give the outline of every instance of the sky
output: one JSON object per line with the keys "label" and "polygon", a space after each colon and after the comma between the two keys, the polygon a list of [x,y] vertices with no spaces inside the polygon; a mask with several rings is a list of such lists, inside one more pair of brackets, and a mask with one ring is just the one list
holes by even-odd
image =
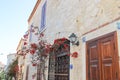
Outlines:
{"label": "sky", "polygon": [[5,65],[7,62],[7,55],[12,53],[16,53],[16,49],[20,40],[23,36],[27,30],[28,26],[28,25],[27,21],[35,5],[37,0],[1,0],[0,3],[0,61],[4,63]]}

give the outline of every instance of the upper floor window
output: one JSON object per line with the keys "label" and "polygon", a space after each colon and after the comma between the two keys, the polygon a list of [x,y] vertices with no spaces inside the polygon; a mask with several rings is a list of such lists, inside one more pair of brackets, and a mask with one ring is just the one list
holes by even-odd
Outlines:
{"label": "upper floor window", "polygon": [[43,30],[45,28],[46,24],[46,5],[47,1],[45,1],[45,3],[43,5],[41,15],[41,23],[40,30]]}

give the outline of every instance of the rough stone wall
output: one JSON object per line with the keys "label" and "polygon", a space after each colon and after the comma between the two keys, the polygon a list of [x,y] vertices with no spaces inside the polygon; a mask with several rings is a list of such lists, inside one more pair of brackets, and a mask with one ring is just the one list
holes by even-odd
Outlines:
{"label": "rough stone wall", "polygon": [[[117,23],[110,23],[110,25],[103,25],[108,27],[106,27],[101,29],[101,28],[97,30],[92,32],[92,29],[93,30],[104,24],[113,20],[120,16],[120,1],[118,0],[81,0],[48,0],[47,7],[47,24],[46,35],[49,41],[51,41],[51,44],[56,38],[67,37],[67,39],[72,32],[76,33],[79,38],[80,44],[80,46],[79,47],[73,46],[71,46],[71,52],[77,51],[79,53],[79,57],[77,59],[71,58],[70,61],[71,63],[69,64],[73,64],[73,68],[74,69],[70,70],[70,80],[86,80],[86,54],[85,56],[86,50],[85,52],[86,45],[83,41],[82,43],[82,37],[86,37],[86,40],[89,40],[100,36],[114,31],[117,31],[116,24]],[[91,31],[91,33],[89,33],[85,35],[82,35],[87,32],[90,31]]]}
{"label": "rough stone wall", "polygon": [[[86,32],[90,31],[90,30],[100,26],[101,25],[116,18],[120,16],[120,7],[119,5],[120,1],[118,0],[112,1],[114,0],[89,0],[91,1],[85,0],[65,0],[67,1],[61,0],[48,0],[47,7],[47,29],[49,34],[54,35],[56,38],[61,36],[62,35],[66,36],[70,33],[75,32],[76,32],[76,34],[80,35]],[[54,37],[52,36],[48,35],[50,36],[48,37]],[[66,34],[68,34],[67,35],[63,35]]]}
{"label": "rough stone wall", "polygon": [[[110,22],[117,18],[118,17],[120,17],[120,0],[81,0],[47,0],[47,4],[46,19],[46,26],[45,35],[45,39],[52,44],[54,44],[53,43],[55,39],[64,37],[68,38],[70,35],[70,34],[74,32],[78,37],[80,42],[80,45],[78,46],[72,46],[71,44],[71,52],[77,51],[79,54],[78,58],[71,58],[70,60],[70,64],[73,64],[73,69],[70,70],[70,80],[86,80],[86,57],[85,53],[86,44],[82,40],[83,37],[86,37],[86,41],[97,37],[114,31],[118,31],[119,34],[119,31],[116,26],[116,24],[118,21],[117,22],[113,22],[106,25],[105,23]],[[44,2],[44,0],[41,0],[41,2],[34,15],[29,23],[29,27],[32,24],[36,26],[40,27],[41,15],[41,8]],[[98,29],[94,31],[94,29],[98,28],[100,26],[104,24],[106,27]],[[90,30],[90,33],[86,34],[83,33],[89,32]],[[120,39],[120,36],[118,36],[118,39]],[[34,42],[34,38],[32,38],[33,40]],[[120,46],[120,43],[119,44]]]}

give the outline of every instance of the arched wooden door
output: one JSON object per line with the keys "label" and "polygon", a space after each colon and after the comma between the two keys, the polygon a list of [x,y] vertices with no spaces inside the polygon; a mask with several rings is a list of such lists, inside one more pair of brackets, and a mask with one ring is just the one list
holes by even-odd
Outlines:
{"label": "arched wooden door", "polygon": [[93,40],[87,42],[87,55],[86,59],[87,63],[86,68],[87,66],[87,80],[119,80],[118,77],[119,79],[118,74],[119,74],[118,65],[118,56],[116,42],[116,34],[115,32],[110,34],[109,34]]}

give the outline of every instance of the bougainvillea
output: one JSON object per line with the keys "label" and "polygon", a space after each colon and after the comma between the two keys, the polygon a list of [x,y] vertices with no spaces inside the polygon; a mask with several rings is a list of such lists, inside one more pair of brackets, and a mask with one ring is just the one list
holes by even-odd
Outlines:
{"label": "bougainvillea", "polygon": [[18,73],[19,69],[18,62],[17,58],[14,62],[13,60],[13,63],[8,66],[8,73],[7,74],[11,77],[15,77],[16,79],[16,74]]}
{"label": "bougainvillea", "polygon": [[37,49],[37,44],[33,43],[31,44],[31,48],[36,49]]}
{"label": "bougainvillea", "polygon": [[19,67],[17,63],[14,67],[14,71],[17,72],[19,71]]}
{"label": "bougainvillea", "polygon": [[27,38],[28,38],[28,34],[26,34],[22,37]]}
{"label": "bougainvillea", "polygon": [[30,52],[32,55],[35,54],[36,49],[35,51],[35,49],[30,49]]}
{"label": "bougainvillea", "polygon": [[[38,27],[32,27],[32,29],[27,31],[30,32],[24,35],[24,41],[25,41],[23,45],[23,47],[19,53],[25,57],[26,54],[29,53],[32,55],[31,60],[32,65],[33,67],[38,66],[38,64],[40,65],[41,73],[43,73],[43,75],[45,78],[44,74],[45,75],[44,71],[46,67],[45,64],[48,59],[48,57],[49,53],[53,52],[57,53],[64,52],[68,52],[68,54],[66,55],[76,58],[78,57],[78,53],[76,52],[72,53],[72,54],[68,51],[70,51],[70,44],[68,43],[68,39],[66,38],[55,39],[54,42],[54,44],[52,45],[45,40],[44,37],[44,32],[41,33]],[[29,33],[31,32],[35,34],[34,35],[38,37],[38,41],[33,43],[30,43],[26,42],[28,38]],[[53,58],[55,59],[56,57],[54,54]]]}
{"label": "bougainvillea", "polygon": [[61,48],[61,50],[66,51],[66,52],[69,51],[69,44],[68,44],[65,42],[69,40],[65,38],[61,38],[59,39],[54,40],[53,48],[54,46],[53,50],[56,51]]}
{"label": "bougainvillea", "polygon": [[32,66],[36,66],[38,64],[34,63],[33,62]]}
{"label": "bougainvillea", "polygon": [[24,42],[24,45],[27,45],[27,42]]}

